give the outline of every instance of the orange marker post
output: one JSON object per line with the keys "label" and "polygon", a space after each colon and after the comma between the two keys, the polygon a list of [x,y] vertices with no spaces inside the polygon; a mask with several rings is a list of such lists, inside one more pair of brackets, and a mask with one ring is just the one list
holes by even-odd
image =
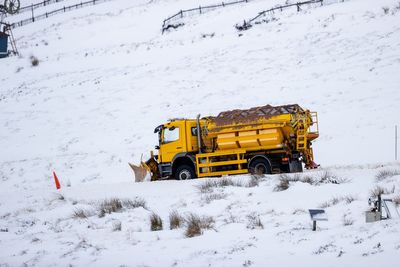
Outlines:
{"label": "orange marker post", "polygon": [[55,180],[56,189],[59,190],[61,188],[60,183],[57,176],[55,172],[53,171],[54,180]]}

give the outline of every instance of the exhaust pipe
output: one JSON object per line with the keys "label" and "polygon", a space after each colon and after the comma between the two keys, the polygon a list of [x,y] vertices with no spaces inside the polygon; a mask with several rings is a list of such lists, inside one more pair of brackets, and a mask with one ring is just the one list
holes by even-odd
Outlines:
{"label": "exhaust pipe", "polygon": [[196,125],[197,131],[197,137],[198,145],[199,153],[202,153],[201,144],[201,134],[200,119],[200,114],[198,114],[197,117],[197,121]]}

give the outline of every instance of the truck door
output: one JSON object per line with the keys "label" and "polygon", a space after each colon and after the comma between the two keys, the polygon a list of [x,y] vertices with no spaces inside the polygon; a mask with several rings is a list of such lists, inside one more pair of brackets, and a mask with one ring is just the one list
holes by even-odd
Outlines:
{"label": "truck door", "polygon": [[184,124],[180,124],[170,123],[164,127],[162,135],[162,143],[160,147],[160,152],[161,158],[160,163],[166,163],[171,162],[173,158],[177,153],[184,152],[186,147],[184,143],[185,139]]}

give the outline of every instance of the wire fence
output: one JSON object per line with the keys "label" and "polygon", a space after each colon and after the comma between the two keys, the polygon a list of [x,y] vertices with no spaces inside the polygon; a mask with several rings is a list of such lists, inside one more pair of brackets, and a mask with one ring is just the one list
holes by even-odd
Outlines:
{"label": "wire fence", "polygon": [[[164,20],[162,26],[162,33],[171,28],[176,28],[185,24],[182,23],[174,24],[177,20],[184,18],[186,16],[193,14],[202,14],[208,11],[223,7],[237,4],[250,2],[250,0],[238,0],[240,1],[229,2],[227,3],[223,2],[219,4],[208,6],[201,6],[194,8],[185,10],[181,10],[175,14],[165,19]],[[289,8],[296,7],[298,12],[300,11],[302,6],[306,5],[315,4],[319,4],[322,6],[326,1],[327,3],[334,2],[343,2],[346,0],[338,0],[334,1],[326,0],[307,0],[309,1],[300,2],[289,4],[284,5],[276,6],[270,9],[259,12],[256,16],[244,22],[243,26],[237,25],[236,26],[239,30],[248,29],[246,28],[251,27],[251,23],[255,21],[261,17],[269,13],[273,13],[276,11],[282,11]]]}
{"label": "wire fence", "polygon": [[54,3],[62,2],[65,0],[45,0],[45,1],[38,3],[25,6],[21,7],[18,12],[18,13],[15,14],[23,13],[29,11],[31,11],[38,8],[42,7],[47,6]]}
{"label": "wire fence", "polygon": [[239,1],[227,2],[222,2],[221,4],[217,4],[208,6],[201,6],[194,8],[185,10],[181,10],[175,14],[165,19],[164,19],[162,27],[162,34],[163,32],[171,27],[175,27],[172,24],[173,21],[195,13],[198,14],[202,14],[209,11],[219,8],[237,4],[250,2],[250,0],[237,0]]}
{"label": "wire fence", "polygon": [[[31,8],[32,12],[32,16],[30,18],[15,22],[11,24],[11,27],[14,28],[20,27],[34,22],[40,20],[45,19],[51,16],[69,11],[78,9],[84,7],[98,4],[98,3],[110,1],[111,0],[88,0],[90,1],[82,2],[78,3],[74,5],[67,6],[41,14],[36,16]],[[45,2],[48,4],[56,2],[60,2],[64,0],[48,0],[50,1],[45,1],[40,3],[36,5],[42,4]]]}

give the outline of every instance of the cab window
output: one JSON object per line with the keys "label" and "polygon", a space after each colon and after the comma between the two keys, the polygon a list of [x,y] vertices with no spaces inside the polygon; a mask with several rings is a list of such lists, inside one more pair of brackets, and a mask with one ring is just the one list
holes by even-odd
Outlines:
{"label": "cab window", "polygon": [[165,128],[164,131],[164,137],[163,139],[164,143],[168,143],[173,142],[179,140],[179,127],[173,127],[169,128]]}

